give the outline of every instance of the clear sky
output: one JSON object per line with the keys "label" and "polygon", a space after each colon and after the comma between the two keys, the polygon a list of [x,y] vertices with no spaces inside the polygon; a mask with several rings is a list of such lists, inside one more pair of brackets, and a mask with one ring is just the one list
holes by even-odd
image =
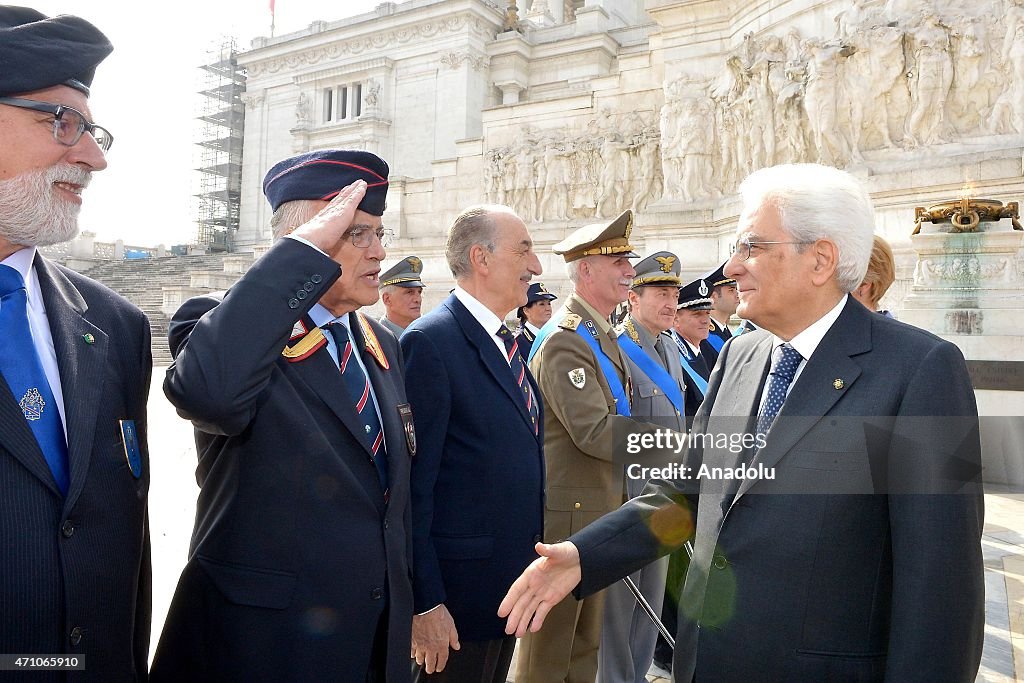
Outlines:
{"label": "clear sky", "polygon": [[[85,194],[80,223],[82,229],[94,231],[102,242],[123,238],[126,244],[145,246],[191,242],[195,236],[193,193],[196,189],[197,152],[194,119],[200,105],[201,65],[208,61],[206,54],[226,36],[235,36],[240,49],[249,49],[251,38],[270,34],[269,0],[182,0],[126,3],[122,0],[25,0],[21,3],[47,14],[75,14],[92,22],[108,36],[116,49],[98,68],[90,104],[95,121],[110,130],[116,140],[108,156],[109,168],[95,175]],[[276,36],[302,29],[315,20],[331,21],[372,10],[381,0],[343,0],[337,3],[314,0],[276,0]]]}

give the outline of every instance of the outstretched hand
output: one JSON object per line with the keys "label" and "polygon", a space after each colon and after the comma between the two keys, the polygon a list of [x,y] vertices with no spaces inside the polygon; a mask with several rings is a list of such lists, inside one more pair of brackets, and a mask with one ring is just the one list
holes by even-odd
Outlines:
{"label": "outstretched hand", "polygon": [[306,223],[296,228],[292,234],[306,240],[327,254],[335,253],[339,241],[352,224],[358,207],[366,192],[367,183],[360,179],[342,189],[322,210]]}
{"label": "outstretched hand", "polygon": [[498,617],[508,617],[505,633],[523,637],[528,630],[535,632],[540,630],[547,614],[579,584],[582,577],[579,552],[576,546],[567,540],[556,544],[536,544],[535,549],[541,557],[533,561],[512,585],[499,607]]}

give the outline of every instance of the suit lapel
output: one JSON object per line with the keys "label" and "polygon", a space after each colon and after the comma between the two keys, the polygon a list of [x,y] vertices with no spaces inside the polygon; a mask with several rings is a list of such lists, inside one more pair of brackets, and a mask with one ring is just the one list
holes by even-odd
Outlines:
{"label": "suit lapel", "polygon": [[722,380],[723,386],[728,387],[728,401],[722,407],[726,410],[715,410],[718,414],[732,417],[756,415],[761,395],[770,365],[771,339],[770,335],[766,335],[750,350],[746,358],[730,358],[728,376]]}
{"label": "suit lapel", "polygon": [[[453,294],[443,304],[451,313],[460,326],[469,343],[476,348],[482,363],[498,385],[507,395],[514,405],[522,418],[533,432],[533,426],[518,384],[507,362],[488,333]],[[536,387],[527,368],[526,372],[536,396],[538,395]]]}
{"label": "suit lapel", "polygon": [[0,375],[0,445],[22,463],[26,468],[47,485],[55,495],[60,495],[43,454],[16,400],[11,393],[5,380]]}
{"label": "suit lapel", "polygon": [[[792,448],[835,404],[853,385],[861,373],[860,366],[849,356],[870,350],[870,322],[848,303],[841,315],[819,344],[790,391],[771,430],[765,447],[758,452],[751,464],[763,464],[766,469],[774,467]],[[755,478],[743,480],[737,493],[737,499],[757,483]],[[842,385],[837,389],[835,379],[842,379]]]}
{"label": "suit lapel", "polygon": [[[325,344],[325,345],[304,360],[288,364],[294,373],[330,408],[363,448],[369,458],[373,456],[361,421],[338,369]],[[307,329],[312,330],[317,326],[310,321]]]}
{"label": "suit lapel", "polygon": [[[109,353],[110,339],[107,333],[85,318],[87,304],[74,286],[61,271],[37,254],[35,265],[53,341],[61,381],[67,433],[70,480],[67,502],[73,505],[84,485],[89,466],[96,429],[96,421],[104,390],[104,373]],[[85,343],[86,334],[92,335],[92,343]]]}

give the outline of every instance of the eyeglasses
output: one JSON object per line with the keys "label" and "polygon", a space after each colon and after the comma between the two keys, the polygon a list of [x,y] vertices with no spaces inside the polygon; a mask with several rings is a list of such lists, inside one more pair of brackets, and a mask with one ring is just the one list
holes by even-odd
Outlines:
{"label": "eyeglasses", "polygon": [[733,246],[733,253],[736,254],[741,261],[745,261],[750,258],[752,248],[756,246],[768,245],[789,244],[805,245],[812,243],[805,241],[753,241],[748,238],[740,238]]}
{"label": "eyeglasses", "polygon": [[114,139],[111,133],[106,129],[87,120],[84,114],[73,108],[63,105],[18,98],[0,97],[0,104],[47,113],[53,116],[53,136],[60,144],[70,147],[76,145],[84,133],[88,132],[94,139],[104,153],[109,151]]}
{"label": "eyeglasses", "polygon": [[392,231],[383,227],[376,230],[371,229],[369,226],[353,226],[346,234],[353,246],[360,248],[368,248],[372,243],[373,237],[376,236],[382,247],[389,247],[394,236]]}

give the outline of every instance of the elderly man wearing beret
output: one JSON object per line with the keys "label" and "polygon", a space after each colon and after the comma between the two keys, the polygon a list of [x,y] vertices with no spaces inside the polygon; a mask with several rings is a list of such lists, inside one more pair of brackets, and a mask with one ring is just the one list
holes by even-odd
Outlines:
{"label": "elderly man wearing beret", "polygon": [[168,336],[174,359],[163,384],[167,397],[194,426],[199,462],[196,476],[201,488],[189,560],[181,575],[154,660],[153,681],[408,681],[412,619],[409,473],[415,442],[412,413],[405,397],[401,356],[395,336],[357,310],[376,301],[387,233],[382,225],[389,167],[377,156],[359,151],[321,150],[283,160],[268,171],[263,189],[274,210],[271,222],[277,242],[228,292],[187,300],[172,318]]}
{"label": "elderly man wearing beret", "polygon": [[[0,653],[32,655],[75,655],[86,668],[73,676],[80,681],[129,681],[146,679],[151,614],[149,533],[146,513],[149,478],[146,438],[146,405],[151,374],[150,329],[143,312],[107,288],[43,257],[36,248],[73,239],[83,192],[93,172],[104,170],[112,136],[93,122],[87,99],[96,67],[113,49],[103,33],[83,19],[66,15],[50,18],[29,8],[0,5],[0,542]],[[35,672],[38,681],[65,680],[62,671]]]}

